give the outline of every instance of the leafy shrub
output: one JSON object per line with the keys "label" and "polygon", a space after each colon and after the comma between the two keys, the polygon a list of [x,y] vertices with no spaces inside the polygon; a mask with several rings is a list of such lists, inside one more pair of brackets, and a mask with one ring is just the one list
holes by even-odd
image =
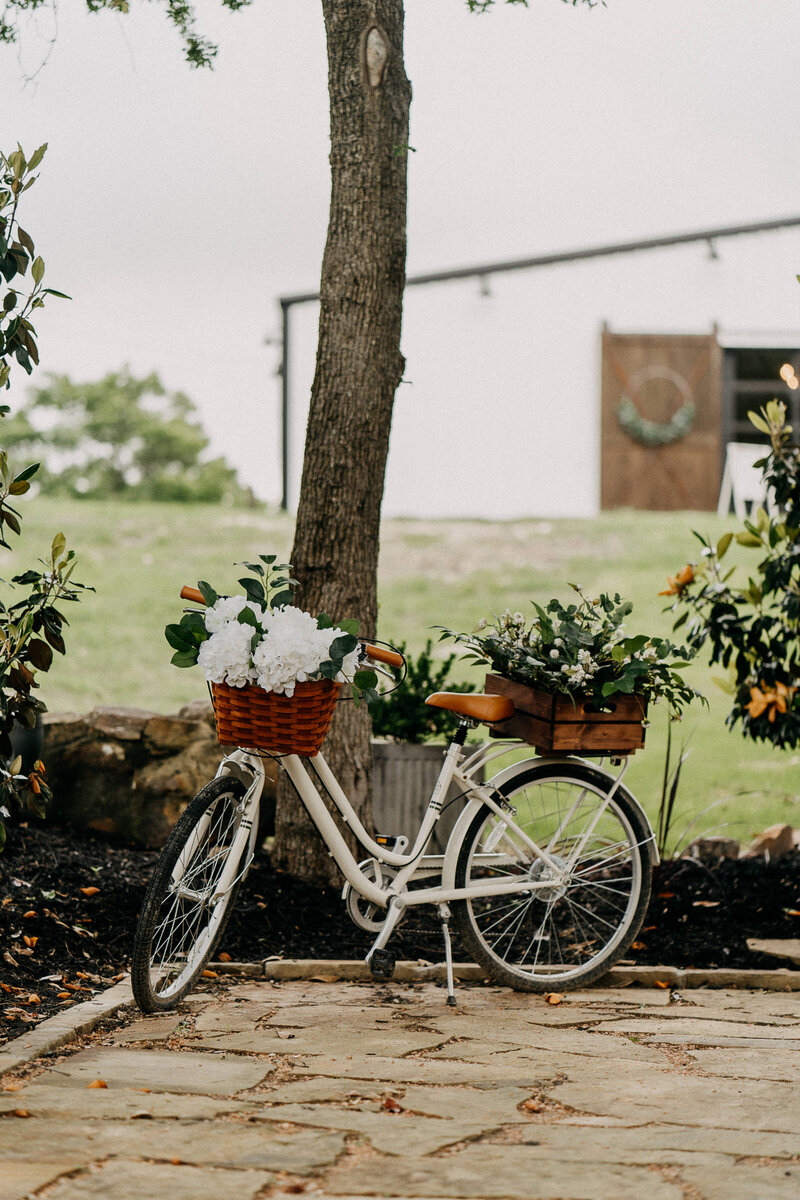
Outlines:
{"label": "leafy shrub", "polygon": [[[21,756],[9,762],[12,752],[11,733],[16,723],[32,729],[45,704],[32,693],[38,686],[36,674],[49,670],[55,653],[65,654],[63,631],[67,621],[60,608],[63,602],[77,600],[84,586],[71,580],[75,564],[74,551],[67,550],[64,535],[58,532],[52,542],[48,558],[11,579],[11,586],[27,589],[25,596],[8,605],[0,599],[0,763],[0,850],[6,839],[2,818],[23,807],[42,817],[51,795],[43,764],[37,761],[30,772],[23,775]],[[64,294],[43,286],[45,263],[36,253],[32,237],[20,227],[16,216],[21,195],[37,180],[34,172],[47,150],[44,144],[27,160],[20,146],[9,156],[0,154],[0,277],[6,288],[0,304],[0,385],[8,388],[14,362],[29,374],[38,360],[36,332],[29,317],[44,306],[46,296]],[[19,471],[12,467],[4,450],[0,450],[0,546],[11,549],[7,536],[20,533],[21,515],[9,499],[25,495],[40,464],[33,464]],[[0,405],[0,417],[6,417],[9,407]]]}
{"label": "leafy shrub", "polygon": [[466,693],[476,691],[472,683],[455,684],[448,682],[448,676],[457,657],[455,653],[443,660],[435,661],[432,656],[432,642],[429,638],[424,649],[415,659],[407,654],[406,644],[402,643],[398,648],[406,659],[406,677],[401,683],[402,670],[394,671],[399,683],[394,690],[384,695],[382,702],[373,712],[373,736],[416,744],[433,739],[447,739],[457,730],[458,718],[454,713],[424,705],[426,697],[436,691],[445,690]]}
{"label": "leafy shrub", "polygon": [[[718,663],[732,673],[733,704],[727,720],[730,727],[740,723],[745,737],[787,747],[800,745],[800,478],[800,448],[792,441],[784,404],[774,399],[757,413],[749,414],[753,424],[770,438],[770,450],[758,463],[770,496],[770,514],[762,507],[753,520],[746,520],[741,530],[724,534],[715,544],[696,533],[703,551],[698,562],[688,564],[671,580],[666,594],[676,596],[670,608],[678,614],[674,627],[686,624],[689,642],[696,648],[708,642],[712,663]],[[732,582],[736,569],[724,570],[721,563],[733,541],[762,555],[746,581]]]}

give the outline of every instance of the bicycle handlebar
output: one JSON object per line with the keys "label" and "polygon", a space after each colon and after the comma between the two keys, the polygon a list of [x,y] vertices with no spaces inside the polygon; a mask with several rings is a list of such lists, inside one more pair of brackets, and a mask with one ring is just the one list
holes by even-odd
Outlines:
{"label": "bicycle handlebar", "polygon": [[365,642],[364,647],[364,652],[368,657],[396,668],[402,668],[405,660],[401,654],[388,648],[376,646]]}
{"label": "bicycle handlebar", "polygon": [[[405,661],[401,654],[388,648],[365,643],[364,652],[369,658],[396,668],[401,668]],[[204,605],[205,601],[201,592],[196,588],[186,585],[180,589],[180,598]]]}
{"label": "bicycle handlebar", "polygon": [[204,605],[205,601],[201,592],[196,588],[186,585],[181,588],[180,593],[180,598]]}

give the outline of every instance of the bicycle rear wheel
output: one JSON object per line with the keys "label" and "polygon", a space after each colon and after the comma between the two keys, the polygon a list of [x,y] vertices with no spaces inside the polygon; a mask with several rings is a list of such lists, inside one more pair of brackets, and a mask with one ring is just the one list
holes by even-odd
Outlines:
{"label": "bicycle rear wheel", "polygon": [[647,820],[633,797],[621,786],[607,802],[610,781],[606,774],[582,763],[542,764],[525,767],[500,789],[517,811],[513,821],[554,860],[563,876],[559,878],[487,805],[478,811],[464,835],[458,853],[454,885],[460,889],[485,882],[534,880],[545,886],[550,878],[554,885],[516,894],[497,895],[454,902],[452,908],[454,923],[466,948],[493,980],[518,990],[540,992],[588,984],[604,974],[630,945],[639,930],[649,902],[652,870],[648,846],[651,836]]}
{"label": "bicycle rear wheel", "polygon": [[[242,800],[246,792],[245,784],[233,777],[219,777],[201,789],[187,807],[168,838],[149,884],[137,926],[132,962],[131,980],[134,998],[142,1011],[151,1012],[172,1008],[185,995],[221,939],[241,882],[241,862],[230,887],[220,895],[216,889],[234,846],[243,816]],[[248,852],[246,844],[240,856]]]}

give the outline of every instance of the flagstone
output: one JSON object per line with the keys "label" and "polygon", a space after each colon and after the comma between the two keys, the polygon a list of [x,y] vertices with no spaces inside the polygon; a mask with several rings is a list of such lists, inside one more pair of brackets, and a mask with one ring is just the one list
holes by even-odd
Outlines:
{"label": "flagstone", "polygon": [[577,1154],[567,1161],[553,1162],[531,1154],[527,1145],[508,1146],[468,1146],[458,1154],[437,1158],[411,1157],[364,1161],[331,1174],[326,1181],[327,1191],[340,1195],[379,1195],[387,1197],[445,1197],[504,1198],[512,1196],[519,1200],[551,1200],[555,1197],[568,1197],[573,1200],[682,1200],[683,1192],[679,1185],[668,1182],[646,1167],[580,1161]]}
{"label": "flagstone", "polygon": [[763,1048],[739,1047],[734,1055],[729,1050],[716,1047],[702,1048],[693,1047],[691,1055],[699,1069],[718,1076],[738,1078],[769,1079],[800,1083],[800,1049],[786,1050],[782,1044],[779,1053],[764,1053]]}
{"label": "flagstone", "polygon": [[660,1123],[667,1121],[707,1127],[722,1126],[734,1129],[753,1129],[800,1134],[800,1112],[795,1103],[795,1090],[792,1085],[771,1080],[763,1081],[694,1076],[686,1073],[637,1064],[636,1069],[621,1074],[604,1070],[601,1065],[590,1064],[548,1093],[558,1102],[584,1112],[626,1119],[639,1124],[649,1121]]}
{"label": "flagstone", "polygon": [[48,1082],[55,1086],[84,1087],[96,1079],[102,1079],[109,1087],[133,1088],[144,1087],[163,1092],[194,1092],[204,1095],[231,1095],[254,1086],[270,1073],[271,1063],[249,1058],[188,1052],[177,1052],[99,1046],[86,1049],[67,1059],[47,1075]]}
{"label": "flagstone", "polygon": [[71,1178],[59,1181],[51,1191],[48,1200],[138,1200],[167,1197],[171,1200],[252,1200],[273,1181],[273,1175],[260,1171],[224,1170],[205,1170],[190,1166],[124,1161],[112,1161]]}
{"label": "flagstone", "polygon": [[60,1176],[76,1169],[82,1165],[80,1157],[76,1157],[64,1160],[47,1162],[37,1161],[11,1161],[3,1162],[0,1172],[0,1200],[20,1200],[57,1179]]}
{"label": "flagstone", "polygon": [[629,1035],[645,1034],[652,1038],[662,1033],[674,1037],[679,1037],[686,1043],[692,1043],[696,1038],[705,1039],[723,1036],[734,1037],[746,1034],[749,1038],[757,1037],[766,1041],[797,1040],[800,1032],[797,1026],[786,1024],[749,1024],[744,1021],[735,1021],[728,1019],[704,1019],[695,1015],[688,1009],[686,1014],[669,1018],[648,1019],[619,1017],[615,1022],[603,1022],[596,1027],[598,1032],[611,1032]]}
{"label": "flagstone", "polygon": [[49,1074],[33,1080],[20,1091],[11,1093],[0,1092],[0,1114],[23,1106],[34,1118],[46,1119],[78,1118],[111,1120],[121,1118],[155,1118],[200,1119],[236,1112],[245,1112],[252,1108],[252,1100],[234,1100],[182,1092],[149,1091],[113,1085],[105,1089],[70,1087],[51,1083]]}
{"label": "flagstone", "polygon": [[449,1043],[425,1055],[430,1062],[451,1059],[495,1065],[515,1063],[536,1070],[539,1063],[544,1068],[553,1068],[553,1055],[572,1054],[631,1061],[663,1062],[663,1055],[657,1050],[622,1037],[617,1038],[579,1029],[559,1029],[526,1033],[523,1041],[514,1044],[507,1042],[476,1038]]}
{"label": "flagstone", "polygon": [[293,1172],[303,1174],[334,1160],[343,1150],[343,1135],[322,1129],[302,1129],[290,1133],[264,1122],[252,1123],[197,1121],[123,1121],[107,1120],[64,1121],[49,1126],[32,1121],[27,1125],[24,1141],[3,1147],[9,1160],[65,1161],[74,1155],[76,1162],[100,1161],[109,1158],[170,1160],[177,1156],[183,1163],[206,1166],[281,1170],[289,1163]]}
{"label": "flagstone", "polygon": [[800,1194],[800,1164],[796,1160],[782,1164],[771,1163],[760,1166],[733,1162],[723,1176],[706,1163],[687,1166],[681,1173],[682,1180],[706,1200],[796,1200]]}
{"label": "flagstone", "polygon": [[146,1041],[164,1041],[186,1026],[187,1017],[175,1013],[164,1016],[151,1017],[143,1019],[130,1026],[116,1031],[112,1036],[113,1043],[117,1045],[134,1044]]}
{"label": "flagstone", "polygon": [[[297,1075],[348,1077],[357,1085],[359,1080],[377,1080],[387,1082],[461,1084],[489,1089],[502,1085],[526,1087],[542,1075],[528,1066],[518,1064],[512,1054],[508,1065],[494,1064],[490,1073],[485,1064],[456,1061],[436,1058],[395,1058],[383,1056],[316,1054],[288,1058],[288,1062],[292,1072]],[[555,1075],[558,1071],[558,1061],[550,1060],[548,1074]]]}

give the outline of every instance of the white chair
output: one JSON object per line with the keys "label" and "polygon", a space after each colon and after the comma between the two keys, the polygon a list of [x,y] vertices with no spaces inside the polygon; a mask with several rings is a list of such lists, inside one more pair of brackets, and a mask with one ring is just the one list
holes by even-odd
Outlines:
{"label": "white chair", "polygon": [[767,454],[768,447],[752,443],[727,443],[725,464],[722,477],[717,511],[717,515],[724,518],[729,514],[732,504],[737,518],[744,520],[752,516],[759,506],[769,508],[767,491],[760,470],[754,466],[754,462]]}

